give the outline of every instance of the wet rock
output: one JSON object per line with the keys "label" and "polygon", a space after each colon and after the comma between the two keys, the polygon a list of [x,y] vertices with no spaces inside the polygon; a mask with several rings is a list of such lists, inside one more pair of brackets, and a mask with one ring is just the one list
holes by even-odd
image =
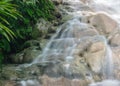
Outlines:
{"label": "wet rock", "polygon": [[62,14],[61,13],[56,11],[56,13],[54,13],[54,14],[57,19],[57,20],[62,18]]}
{"label": "wet rock", "polygon": [[35,27],[32,33],[32,38],[36,39],[38,37],[43,37],[47,34],[48,30],[52,25],[51,23],[41,18],[41,19],[38,20],[36,25],[36,29]]}
{"label": "wet rock", "polygon": [[43,50],[48,42],[50,40],[46,39],[37,38],[36,40],[40,42],[40,48]]}
{"label": "wet rock", "polygon": [[72,19],[73,17],[73,15],[65,15],[61,18],[63,19],[61,20],[63,23],[67,21]]}
{"label": "wet rock", "polygon": [[13,54],[9,56],[10,62],[19,64],[23,63],[23,59],[24,53],[23,52],[19,52],[21,53]]}
{"label": "wet rock", "polygon": [[13,64],[14,63],[18,64],[25,63],[29,63],[33,61],[33,59],[35,59],[40,53],[41,55],[41,49],[38,47],[32,46],[34,47],[30,47],[26,49],[25,49],[19,53],[15,54],[12,54],[9,58]]}
{"label": "wet rock", "polygon": [[16,80],[18,78],[17,73],[15,69],[16,68],[12,66],[14,65],[10,66],[7,66],[2,69],[1,76],[0,75],[1,80]]}
{"label": "wet rock", "polygon": [[29,47],[36,46],[40,48],[40,41],[34,40],[29,40],[25,42],[23,46],[23,48],[28,48]]}
{"label": "wet rock", "polygon": [[38,49],[40,48],[32,49],[34,48],[29,48],[25,50],[24,50],[23,63],[29,63],[33,61],[37,56],[41,54],[41,50]]}
{"label": "wet rock", "polygon": [[30,40],[25,42],[23,46],[24,50],[18,53],[10,55],[9,58],[9,62],[16,63],[16,64],[29,63],[33,61],[38,55],[40,55],[43,49],[48,41],[49,40],[45,39],[38,38],[35,40]]}

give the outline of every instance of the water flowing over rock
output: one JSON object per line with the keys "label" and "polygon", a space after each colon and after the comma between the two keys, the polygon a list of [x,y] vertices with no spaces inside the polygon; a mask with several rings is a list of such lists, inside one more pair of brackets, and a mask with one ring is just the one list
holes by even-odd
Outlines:
{"label": "water flowing over rock", "polygon": [[[54,3],[58,5],[59,10],[62,15],[61,25],[57,28],[57,32],[53,35],[42,52],[43,53],[37,56],[37,58],[30,64],[24,66],[26,67],[22,67],[23,69],[24,70],[28,68],[26,75],[31,77],[27,78],[23,78],[23,80],[19,80],[16,84],[18,84],[21,86],[119,86],[120,84],[119,79],[120,81],[120,53],[119,55],[120,49],[120,40],[119,42],[120,34],[120,20],[119,16],[120,12],[116,7],[117,5],[120,9],[120,1],[116,0],[115,4],[114,2],[113,4],[113,0],[76,0],[53,0]],[[28,53],[26,57],[29,56]],[[19,72],[21,67],[19,67]],[[46,22],[44,26],[45,28]],[[42,24],[39,25],[42,26]],[[31,72],[28,71],[33,71]],[[42,71],[41,73],[39,72]]]}

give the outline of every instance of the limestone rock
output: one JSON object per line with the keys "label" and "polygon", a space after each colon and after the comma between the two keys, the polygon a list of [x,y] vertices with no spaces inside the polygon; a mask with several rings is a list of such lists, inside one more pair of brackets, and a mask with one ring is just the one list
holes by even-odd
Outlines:
{"label": "limestone rock", "polygon": [[85,54],[86,61],[88,65],[91,69],[93,72],[97,73],[101,73],[101,71],[103,64],[102,64],[106,54],[106,49],[107,47],[104,41],[106,40],[102,41],[100,40],[98,41],[93,41],[93,43],[91,43],[91,44],[88,48],[86,53]]}
{"label": "limestone rock", "polygon": [[109,34],[115,31],[117,27],[117,25],[118,25],[116,21],[106,14],[104,13],[97,13],[91,17],[89,21],[91,25],[92,24],[100,34],[107,36],[109,36]]}

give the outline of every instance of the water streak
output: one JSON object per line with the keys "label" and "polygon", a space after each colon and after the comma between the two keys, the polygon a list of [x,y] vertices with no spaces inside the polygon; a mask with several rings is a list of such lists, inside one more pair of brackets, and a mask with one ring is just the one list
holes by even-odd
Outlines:
{"label": "water streak", "polygon": [[103,62],[104,62],[103,65],[103,74],[105,79],[114,79],[114,72],[113,74],[114,67],[112,55],[112,51],[109,45],[107,43],[106,45],[106,53],[105,58]]}

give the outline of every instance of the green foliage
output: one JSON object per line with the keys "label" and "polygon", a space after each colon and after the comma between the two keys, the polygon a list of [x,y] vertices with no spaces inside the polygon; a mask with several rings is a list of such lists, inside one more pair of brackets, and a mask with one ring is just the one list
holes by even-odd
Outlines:
{"label": "green foliage", "polygon": [[53,3],[49,0],[16,0],[12,2],[18,6],[17,9],[21,14],[24,18],[18,18],[16,21],[12,19],[12,20],[9,21],[13,23],[11,25],[14,31],[17,36],[17,39],[15,40],[18,40],[11,43],[13,51],[11,52],[18,52],[19,50],[23,50],[21,49],[23,48],[18,46],[24,43],[24,41],[28,40],[32,38],[32,31],[34,30],[36,22],[38,21],[38,19],[42,17],[43,18],[47,20],[49,20],[54,19],[53,12],[55,11]]}
{"label": "green foliage", "polygon": [[53,12],[55,11],[53,3],[49,0],[0,0],[0,67],[2,63],[4,58],[3,57],[8,53],[17,52],[22,49],[22,47],[21,45],[27,40],[31,39],[31,36],[33,29],[34,31],[35,25],[38,19],[42,17],[43,18],[47,20],[49,20],[54,19]]}
{"label": "green foliage", "polygon": [[8,15],[10,19],[11,18],[17,19],[17,17],[16,16],[20,14],[17,12],[15,6],[16,8],[16,5],[9,3],[12,1],[10,0],[1,0],[0,3],[0,34],[5,37],[8,41],[11,41],[9,40],[15,36],[15,34],[10,30],[11,29],[7,26],[11,24],[7,21],[7,20]]}
{"label": "green foliage", "polygon": [[20,15],[16,9],[16,5],[12,4],[11,5],[11,0],[0,0],[0,67],[1,65],[3,60],[4,54],[2,53],[7,52],[11,51],[10,50],[10,45],[9,44],[10,40],[12,40],[15,36],[14,32],[9,28],[10,24],[8,20],[8,18],[11,19],[17,19],[17,16],[21,16]]}
{"label": "green foliage", "polygon": [[4,59],[4,55],[5,57],[4,52],[5,54],[10,51],[10,45],[8,41],[9,40],[3,39],[1,39],[0,42],[0,68],[2,68],[2,62]]}
{"label": "green foliage", "polygon": [[[54,10],[54,6],[52,2],[49,0],[24,0],[24,4],[25,3],[27,7],[27,11],[26,9],[28,15],[31,17],[36,18],[38,15],[38,17],[42,17],[47,20],[52,19],[53,18],[53,14],[51,13],[52,11],[50,10]],[[34,14],[36,15],[33,15]]]}

